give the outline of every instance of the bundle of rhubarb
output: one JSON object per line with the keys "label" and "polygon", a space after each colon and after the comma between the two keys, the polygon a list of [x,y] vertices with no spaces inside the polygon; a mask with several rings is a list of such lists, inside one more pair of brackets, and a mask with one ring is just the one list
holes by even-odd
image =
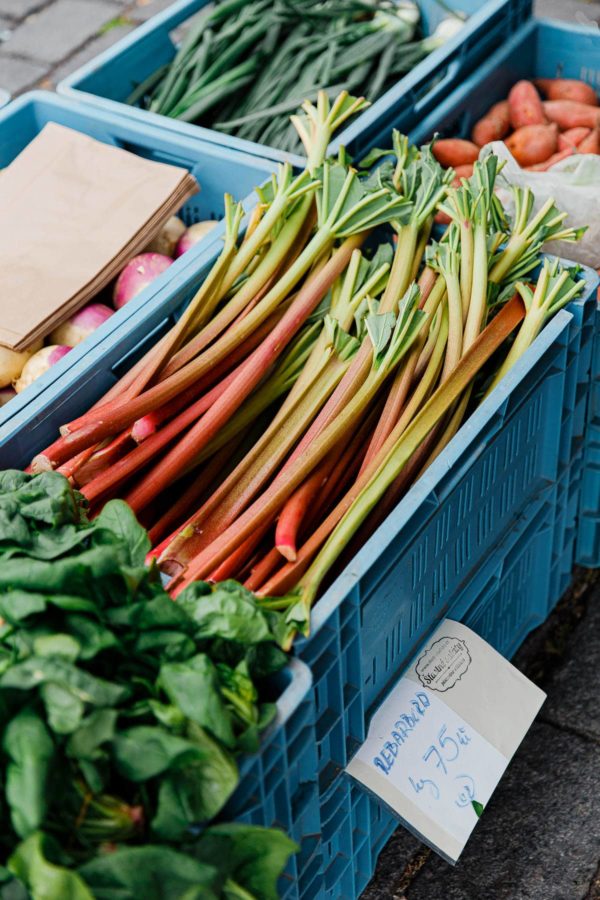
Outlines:
{"label": "bundle of rhubarb", "polygon": [[521,80],[512,87],[507,99],[494,104],[474,126],[470,140],[452,137],[438,141],[434,153],[442,165],[455,168],[458,175],[469,176],[483,146],[494,141],[504,140],[512,155],[522,168],[533,171],[546,171],[562,160],[577,154],[600,154],[600,112],[597,93],[591,85],[576,79],[540,78],[533,81]]}
{"label": "bundle of rhubarb", "polygon": [[[556,261],[542,260],[541,246],[551,240],[577,240],[551,199],[534,214],[532,192],[515,188],[515,217],[509,224],[494,188],[499,162],[493,154],[475,165],[472,177],[451,188],[454,172],[442,169],[428,145],[419,150],[395,132],[394,153],[375,151],[355,170],[345,160],[322,162],[332,127],[361,104],[344,95],[330,107],[322,94],[316,109],[309,103],[297,125],[308,150],[308,168],[295,178],[287,167],[264,189],[242,240],[238,236],[242,213],[228,201],[225,247],[178,322],[91,411],[64,426],[61,436],[32,462],[35,470],[55,468],[74,481],[97,513],[110,497],[123,497],[148,528],[159,565],[171,578],[168,590],[175,598],[191,581],[236,579],[263,598],[265,609],[288,610],[289,641],[296,628],[307,629],[310,606],[343,553],[367,536],[454,435],[469,412],[527,350],[549,317],[581,292],[583,283]],[[431,224],[438,209],[446,213],[451,223],[435,241]]]}

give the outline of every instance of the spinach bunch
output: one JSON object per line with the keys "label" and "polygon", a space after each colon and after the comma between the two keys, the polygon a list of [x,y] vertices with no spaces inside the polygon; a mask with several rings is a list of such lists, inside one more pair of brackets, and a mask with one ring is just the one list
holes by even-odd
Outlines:
{"label": "spinach bunch", "polygon": [[237,754],[257,750],[260,732],[273,720],[275,705],[262,699],[269,677],[286,663],[277,643],[279,619],[257,607],[251,594],[235,583],[191,584],[175,604],[164,590],[157,569],[144,563],[151,543],[126,503],[112,500],[92,522],[87,519],[83,498],[57,473],[28,474],[8,470],[0,473],[0,767],[4,797],[0,805],[1,841],[5,868],[0,870],[0,898],[53,900],[201,898],[276,898],[276,881],[295,845],[282,833],[238,824],[208,825],[224,806],[238,784]]}

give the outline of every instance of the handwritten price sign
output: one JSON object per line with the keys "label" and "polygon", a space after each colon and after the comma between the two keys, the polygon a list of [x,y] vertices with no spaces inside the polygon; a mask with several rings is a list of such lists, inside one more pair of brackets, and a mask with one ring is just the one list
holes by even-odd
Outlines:
{"label": "handwritten price sign", "polygon": [[[402,677],[372,719],[367,739],[348,766],[348,773],[385,801],[411,829],[449,861],[456,861],[509,762],[543,700],[543,694],[478,637],[456,623],[446,622],[447,630],[452,626],[452,633],[437,632],[429,645]],[[518,723],[509,717],[512,694],[516,709],[528,708]],[[497,746],[497,735],[502,734],[502,749]]]}

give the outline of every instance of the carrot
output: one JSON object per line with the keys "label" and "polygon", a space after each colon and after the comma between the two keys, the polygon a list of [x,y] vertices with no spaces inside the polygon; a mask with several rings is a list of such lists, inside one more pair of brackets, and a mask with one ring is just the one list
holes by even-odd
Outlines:
{"label": "carrot", "polygon": [[600,126],[596,125],[584,139],[579,144],[577,148],[577,153],[584,154],[600,154]]}
{"label": "carrot", "polygon": [[585,138],[590,134],[591,128],[581,126],[569,129],[558,136],[558,149],[562,150],[568,147],[577,147],[581,142]]}
{"label": "carrot", "polygon": [[474,143],[481,147],[490,142],[503,139],[509,133],[511,126],[509,104],[508,99],[493,105],[487,113],[474,126],[471,137]]}
{"label": "carrot", "polygon": [[563,159],[573,155],[576,151],[576,147],[570,146],[555,153],[543,162],[533,165],[525,167],[531,171],[546,171]]}
{"label": "carrot", "polygon": [[511,136],[506,139],[506,145],[518,163],[523,167],[534,165],[545,161],[557,151],[558,129],[555,123],[551,125],[526,125],[516,130]]}
{"label": "carrot", "polygon": [[456,138],[442,139],[434,142],[432,146],[432,151],[434,156],[440,164],[446,168],[460,166],[474,163],[479,158],[479,147],[470,141]]}
{"label": "carrot", "polygon": [[600,119],[600,110],[583,103],[567,100],[552,100],[544,102],[543,106],[545,114],[550,121],[557,123],[561,130],[566,130],[581,126],[590,128],[594,128],[598,123]]}
{"label": "carrot", "polygon": [[598,106],[598,97],[594,88],[590,85],[580,80],[574,79],[563,79],[559,78],[547,79],[540,78],[535,80],[535,84],[542,92],[548,100],[567,100],[579,102],[591,106]]}
{"label": "carrot", "polygon": [[528,125],[543,125],[547,121],[541,99],[534,85],[526,80],[522,80],[513,86],[508,97],[510,123],[515,130]]}

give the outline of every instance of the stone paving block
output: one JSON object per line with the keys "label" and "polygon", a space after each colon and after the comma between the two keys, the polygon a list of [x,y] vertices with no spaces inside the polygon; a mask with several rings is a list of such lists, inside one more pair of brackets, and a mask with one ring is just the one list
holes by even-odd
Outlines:
{"label": "stone paving block", "polygon": [[[600,746],[538,721],[532,728],[510,765],[467,845],[457,866],[452,867],[433,854],[416,876],[406,892],[407,900],[477,900],[484,897],[496,900],[584,900],[597,869],[600,840],[600,795],[597,784],[597,774],[600,763]],[[389,898],[393,897],[393,882],[389,880]]]}
{"label": "stone paving block", "polygon": [[0,88],[14,94],[36,84],[47,72],[48,66],[31,62],[26,60],[12,58],[7,54],[0,50]]}
{"label": "stone paving block", "polygon": [[7,51],[14,55],[26,56],[41,62],[57,63],[69,56],[96,34],[101,26],[115,16],[115,6],[107,0],[58,0],[54,4],[28,19],[16,29],[6,47]]}
{"label": "stone paving block", "polygon": [[378,865],[375,875],[366,889],[361,896],[361,900],[390,900],[392,889],[395,893],[401,884],[407,868],[415,856],[423,849],[423,845],[401,826],[392,836],[379,856]]}
{"label": "stone paving block", "polygon": [[35,11],[48,4],[48,0],[0,0],[0,13],[18,21],[24,18]]}
{"label": "stone paving block", "polygon": [[589,603],[587,615],[570,637],[565,659],[560,669],[556,671],[545,689],[549,697],[542,708],[542,717],[563,727],[567,727],[600,741],[600,694],[598,673],[600,669],[600,590],[596,587]]}
{"label": "stone paving block", "polygon": [[145,21],[172,5],[173,0],[137,0],[132,6],[128,8],[128,14],[135,20],[140,22]]}
{"label": "stone paving block", "polygon": [[136,24],[132,23],[112,28],[91,41],[80,51],[73,56],[66,62],[59,65],[60,66],[51,72],[51,83],[55,86],[68,75],[76,70],[90,60],[96,57],[134,29]]}

